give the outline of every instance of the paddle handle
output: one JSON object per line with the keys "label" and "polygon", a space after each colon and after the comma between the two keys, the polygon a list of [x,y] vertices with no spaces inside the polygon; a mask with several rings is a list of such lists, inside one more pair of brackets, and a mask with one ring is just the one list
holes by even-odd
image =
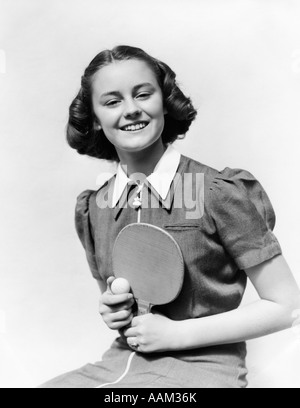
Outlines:
{"label": "paddle handle", "polygon": [[138,307],[138,316],[139,316],[151,313],[152,305],[147,302],[142,300],[136,299],[136,300]]}

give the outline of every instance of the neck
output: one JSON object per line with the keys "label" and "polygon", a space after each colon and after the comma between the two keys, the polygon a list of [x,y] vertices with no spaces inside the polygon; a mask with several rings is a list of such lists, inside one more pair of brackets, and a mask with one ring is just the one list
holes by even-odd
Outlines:
{"label": "neck", "polygon": [[157,164],[165,152],[166,148],[163,143],[161,138],[152,145],[141,151],[137,152],[118,151],[120,162],[123,169],[126,173],[129,178],[134,174],[138,173],[143,174],[145,178],[152,174]]}

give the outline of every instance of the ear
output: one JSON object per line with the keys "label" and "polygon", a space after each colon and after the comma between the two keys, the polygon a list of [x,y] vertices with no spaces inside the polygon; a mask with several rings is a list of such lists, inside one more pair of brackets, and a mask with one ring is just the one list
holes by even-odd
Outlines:
{"label": "ear", "polygon": [[99,131],[102,129],[101,125],[97,119],[95,119],[94,122],[94,130]]}

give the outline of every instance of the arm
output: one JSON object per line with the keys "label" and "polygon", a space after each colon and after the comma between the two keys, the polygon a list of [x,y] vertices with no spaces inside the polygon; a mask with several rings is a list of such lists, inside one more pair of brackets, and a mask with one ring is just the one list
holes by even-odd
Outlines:
{"label": "arm", "polygon": [[125,332],[126,337],[136,337],[141,347],[142,352],[174,350],[185,350],[225,344],[235,343],[260,337],[292,327],[293,321],[293,311],[300,308],[300,292],[291,272],[283,256],[277,256],[271,260],[248,270],[246,272],[256,289],[261,299],[254,303],[229,312],[218,315],[203,318],[174,322],[161,316],[147,316],[135,318],[132,324],[132,328]]}
{"label": "arm", "polygon": [[293,323],[293,311],[299,308],[300,302],[300,292],[291,272],[283,256],[277,256],[277,257],[258,266],[247,270],[246,272],[257,291],[261,299],[255,303],[245,306],[233,311],[218,315],[201,319],[190,320],[182,322],[181,330],[184,332],[189,332],[189,336],[182,336],[181,341],[180,348],[185,349],[240,342],[268,335],[291,327]]}

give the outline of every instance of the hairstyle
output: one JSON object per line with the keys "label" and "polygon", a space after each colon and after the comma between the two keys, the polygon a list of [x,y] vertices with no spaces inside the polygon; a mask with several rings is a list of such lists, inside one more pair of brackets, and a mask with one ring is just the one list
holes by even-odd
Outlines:
{"label": "hairstyle", "polygon": [[103,130],[96,130],[95,125],[96,118],[93,110],[92,101],[92,85],[95,74],[102,68],[116,61],[122,61],[135,59],[146,62],[153,71],[161,88],[165,107],[168,113],[165,117],[165,124],[162,136],[163,143],[166,144],[172,143],[179,138],[183,138],[197,114],[189,98],[185,96],[178,86],[176,80],[176,75],[168,65],[152,57],[141,49],[128,46],[119,46],[111,50],[106,50],[98,54],[87,67],[81,80],[81,89],[69,108],[69,119],[67,127],[67,141],[72,148],[76,149],[78,153],[105,160],[119,161],[118,155],[114,146],[106,137]]}

